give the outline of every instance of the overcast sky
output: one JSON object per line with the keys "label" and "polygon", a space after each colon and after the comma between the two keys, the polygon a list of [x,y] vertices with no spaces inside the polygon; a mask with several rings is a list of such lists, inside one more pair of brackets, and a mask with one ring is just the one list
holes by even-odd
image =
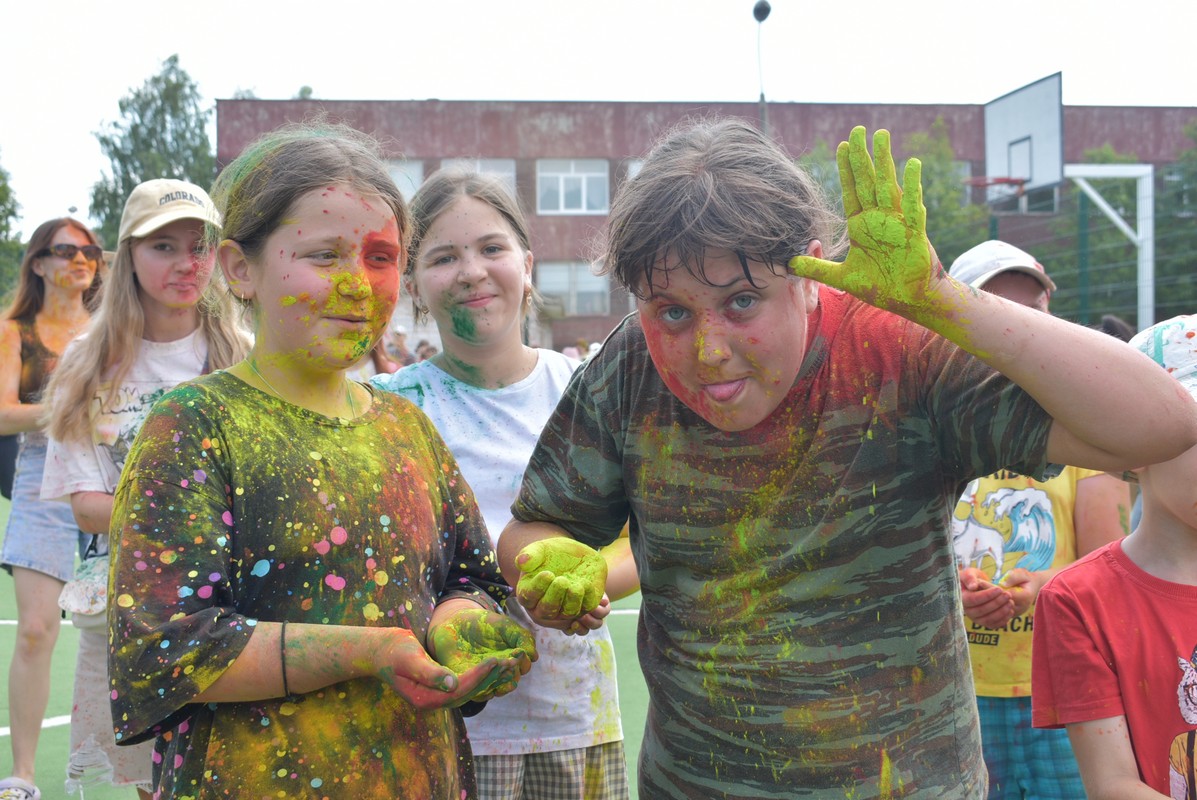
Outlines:
{"label": "overcast sky", "polygon": [[[1197,106],[1197,69],[1191,57],[1197,38],[1197,3],[1192,0],[1092,0],[1082,3],[1059,0],[772,0],[772,13],[760,27],[752,16],[753,0],[335,0],[327,3],[211,0],[200,5],[124,0],[106,3],[58,0],[8,0],[0,6],[5,36],[0,48],[0,164],[7,171],[22,209],[22,234],[73,207],[86,220],[91,186],[107,167],[93,133],[119,118],[118,100],[160,70],[162,61],[176,52],[209,106],[241,89],[263,98],[290,98],[306,84],[322,99],[756,101],[763,80],[767,100],[796,102],[983,103],[1060,70],[1066,105]],[[758,30],[761,36],[762,68],[758,74]]]}

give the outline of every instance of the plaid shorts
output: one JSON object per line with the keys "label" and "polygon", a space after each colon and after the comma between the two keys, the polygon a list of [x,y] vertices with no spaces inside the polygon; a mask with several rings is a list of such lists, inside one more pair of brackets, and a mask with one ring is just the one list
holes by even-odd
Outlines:
{"label": "plaid shorts", "polygon": [[1085,800],[1086,795],[1067,733],[1064,729],[1036,729],[1031,726],[1031,697],[1002,698],[978,697],[984,758],[989,774],[989,800]]}
{"label": "plaid shorts", "polygon": [[516,755],[474,756],[479,800],[629,800],[629,790],[623,741],[615,741],[586,748]]}

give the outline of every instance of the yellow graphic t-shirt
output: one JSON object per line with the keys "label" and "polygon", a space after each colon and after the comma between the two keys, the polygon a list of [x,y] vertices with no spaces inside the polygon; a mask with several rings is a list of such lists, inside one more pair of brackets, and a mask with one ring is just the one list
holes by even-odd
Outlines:
{"label": "yellow graphic t-shirt", "polygon": [[[997,584],[1014,568],[1040,571],[1064,566],[1076,560],[1076,541],[1073,516],[1078,482],[1101,472],[1068,466],[1056,477],[1043,482],[1005,470],[970,482],[957,505],[952,522],[953,545],[958,567],[979,567]],[[1000,630],[989,630],[965,618],[977,696],[991,697],[1031,696],[1031,650],[1034,610],[1033,603],[1026,613],[1016,617]]]}

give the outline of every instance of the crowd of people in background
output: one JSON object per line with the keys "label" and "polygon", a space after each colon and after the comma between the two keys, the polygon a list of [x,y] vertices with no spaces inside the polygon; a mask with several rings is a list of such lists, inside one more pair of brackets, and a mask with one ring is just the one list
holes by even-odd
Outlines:
{"label": "crowd of people in background", "polygon": [[[71,218],[47,220],[31,235],[0,331],[0,487],[12,503],[0,563],[12,576],[18,619],[8,675],[11,765],[0,800],[39,800],[50,781],[75,794],[105,782],[148,797],[405,797],[453,800],[626,800],[630,794],[613,643],[605,622],[614,599],[641,592],[637,649],[649,699],[637,773],[640,798],[1197,798],[1197,316],[1172,319],[1139,331],[1112,314],[1090,329],[1049,313],[1055,281],[1030,252],[987,240],[943,266],[927,238],[917,158],[899,181],[887,134],[856,129],[837,151],[844,213],[775,141],[744,120],[709,118],[666,132],[614,198],[599,267],[635,299],[635,309],[601,342],[531,343],[536,248],[519,202],[500,179],[462,170],[437,171],[405,202],[370,136],[328,122],[283,126],[252,143],[207,187],[166,177],[143,182],[128,196],[111,264],[93,230]],[[35,774],[53,652],[64,615],[79,631],[66,775]]]}

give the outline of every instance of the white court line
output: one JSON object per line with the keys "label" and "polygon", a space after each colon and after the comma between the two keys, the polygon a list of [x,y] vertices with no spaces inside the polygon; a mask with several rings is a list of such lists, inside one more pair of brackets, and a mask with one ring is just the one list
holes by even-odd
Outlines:
{"label": "white court line", "polygon": [[[43,729],[65,725],[70,723],[70,714],[44,719],[41,726]],[[10,727],[0,727],[0,737],[6,737],[10,735]]]}

